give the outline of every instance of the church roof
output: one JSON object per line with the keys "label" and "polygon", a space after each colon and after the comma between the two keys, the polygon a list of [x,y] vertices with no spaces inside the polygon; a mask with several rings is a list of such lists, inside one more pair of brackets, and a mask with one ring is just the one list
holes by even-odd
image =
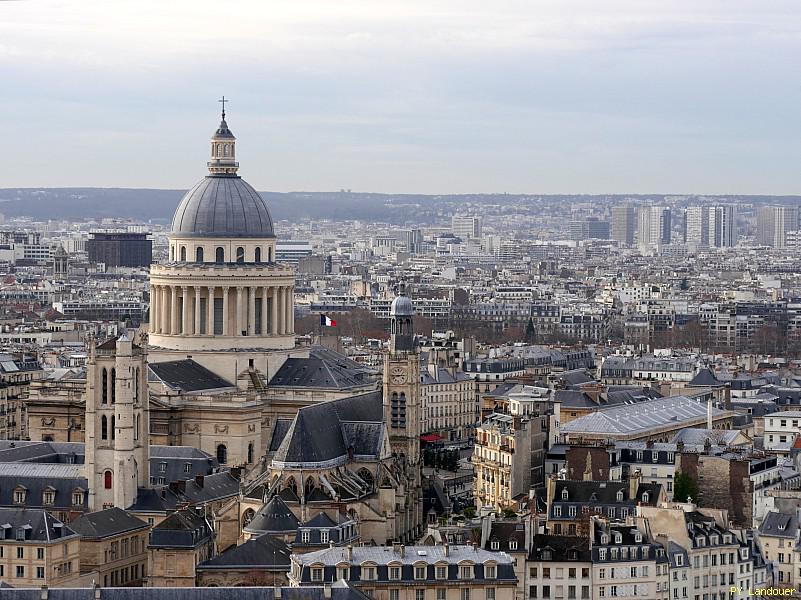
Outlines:
{"label": "church roof", "polygon": [[219,555],[198,565],[196,570],[237,569],[245,569],[270,568],[274,570],[282,570],[289,571],[291,564],[291,552],[286,543],[269,535],[264,535],[251,539],[241,545],[230,548]]}
{"label": "church roof", "polygon": [[247,533],[256,533],[260,532],[264,533],[291,532],[296,531],[300,523],[281,497],[276,495],[264,506],[257,512],[251,521],[244,529]]}
{"label": "church roof", "polygon": [[382,393],[378,391],[320,403],[301,408],[293,420],[273,459],[276,463],[305,464],[339,463],[346,460],[351,448],[353,454],[372,455],[379,456],[383,431],[383,400]]}
{"label": "church roof", "polygon": [[333,350],[320,346],[315,346],[311,349],[309,357],[288,358],[271,379],[269,385],[273,387],[309,387],[329,389],[346,389],[363,386],[369,383],[364,366]]}
{"label": "church roof", "polygon": [[194,392],[230,388],[235,386],[198,363],[191,359],[178,360],[154,363],[148,365],[152,373],[168,387],[185,392]]}

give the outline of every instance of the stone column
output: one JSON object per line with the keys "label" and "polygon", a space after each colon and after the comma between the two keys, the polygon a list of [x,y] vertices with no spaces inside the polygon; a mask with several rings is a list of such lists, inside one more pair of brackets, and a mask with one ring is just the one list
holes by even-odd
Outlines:
{"label": "stone column", "polygon": [[237,286],[236,290],[237,294],[236,305],[236,317],[235,321],[236,323],[236,327],[235,336],[241,336],[243,330],[244,324],[243,295],[243,287]]}
{"label": "stone column", "polygon": [[159,291],[158,286],[152,285],[150,287],[150,300],[149,319],[150,323],[149,330],[152,334],[158,331],[160,311],[158,306],[159,296]]}
{"label": "stone column", "polygon": [[230,335],[229,316],[229,286],[222,286],[223,298],[223,321],[222,323],[223,335],[227,336]]}
{"label": "stone column", "polygon": [[201,289],[198,285],[194,287],[195,292],[194,317],[194,335],[200,335],[201,331]]}
{"label": "stone column", "polygon": [[158,287],[160,296],[159,309],[161,313],[159,321],[159,333],[168,333],[169,329],[169,309],[168,286],[163,286],[164,285]]}
{"label": "stone column", "polygon": [[215,288],[211,286],[208,289],[207,309],[206,330],[206,335],[213,336],[214,334],[214,300]]}
{"label": "stone column", "polygon": [[286,286],[286,296],[285,300],[286,304],[285,316],[286,328],[286,333],[290,335],[293,331],[293,286]]}
{"label": "stone column", "polygon": [[271,319],[270,325],[271,327],[270,332],[273,336],[278,334],[278,288],[275,286],[271,286]]}
{"label": "stone column", "polygon": [[254,286],[250,286],[248,296],[248,320],[247,331],[249,336],[255,335],[255,309],[256,289]]}
{"label": "stone column", "polygon": [[268,325],[268,302],[269,288],[266,286],[262,288],[262,295],[261,318],[261,329],[259,333],[263,336],[269,334]]}
{"label": "stone column", "polygon": [[285,332],[285,325],[284,321],[285,317],[285,287],[280,285],[277,289],[278,311],[278,334],[282,336]]}
{"label": "stone column", "polygon": [[188,290],[190,286],[181,286],[182,294],[182,328],[181,330],[183,335],[190,335],[191,324],[189,296]]}
{"label": "stone column", "polygon": [[177,335],[179,331],[179,318],[178,303],[177,286],[170,286],[171,307],[170,330],[171,335]]}

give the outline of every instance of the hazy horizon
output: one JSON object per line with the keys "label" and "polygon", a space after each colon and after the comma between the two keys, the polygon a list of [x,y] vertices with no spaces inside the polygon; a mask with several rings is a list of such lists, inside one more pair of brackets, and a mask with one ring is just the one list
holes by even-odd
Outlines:
{"label": "hazy horizon", "polygon": [[800,159],[798,110],[801,86],[794,76],[801,64],[801,22],[797,3],[669,1],[655,5],[633,1],[511,1],[491,6],[479,1],[387,2],[249,2],[59,2],[0,2],[0,73],[5,89],[0,101],[7,144],[12,143],[0,166],[0,188],[95,187],[184,190],[204,175],[209,139],[219,120],[219,96],[229,97],[228,122],[237,139],[242,176],[260,190],[440,194],[485,193],[555,194],[790,195],[801,192],[796,172]]}

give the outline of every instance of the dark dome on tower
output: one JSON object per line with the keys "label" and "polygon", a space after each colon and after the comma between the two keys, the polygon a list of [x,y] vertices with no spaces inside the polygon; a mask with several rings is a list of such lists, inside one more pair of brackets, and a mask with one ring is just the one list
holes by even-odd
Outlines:
{"label": "dark dome on tower", "polygon": [[242,237],[251,238],[266,237],[275,238],[272,219],[265,202],[254,188],[238,176],[216,176],[212,175],[204,178],[185,194],[177,208],[172,221],[172,233],[196,236],[229,238]]}
{"label": "dark dome on tower", "polygon": [[274,238],[273,222],[266,204],[256,190],[237,175],[238,165],[236,158],[236,139],[227,125],[224,112],[222,120],[211,140],[211,158],[208,164],[209,174],[186,193],[180,202],[173,217],[171,230],[173,234],[197,237],[244,238]]}

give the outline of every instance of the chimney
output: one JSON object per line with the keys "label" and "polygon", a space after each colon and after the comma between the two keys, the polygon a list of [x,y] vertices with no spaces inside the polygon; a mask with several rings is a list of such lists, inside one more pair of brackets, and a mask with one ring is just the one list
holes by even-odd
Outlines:
{"label": "chimney", "polygon": [[629,500],[636,500],[637,492],[639,486],[640,480],[640,470],[636,469],[629,477]]}
{"label": "chimney", "polygon": [[400,548],[400,552],[401,558],[405,558],[405,545],[401,544]]}
{"label": "chimney", "polygon": [[202,489],[204,486],[204,475],[196,475],[194,479],[197,486]]}
{"label": "chimney", "polygon": [[347,559],[349,562],[352,561],[353,557],[353,547],[350,543],[347,547]]}
{"label": "chimney", "polygon": [[325,583],[324,585],[323,594],[324,598],[329,599],[332,597],[332,593],[331,584],[329,583]]}
{"label": "chimney", "polygon": [[280,600],[282,596],[282,588],[279,586],[275,586],[273,590],[273,596],[275,600]]}
{"label": "chimney", "polygon": [[40,600],[47,600],[48,596],[48,586],[44,584],[41,588],[40,595]]}
{"label": "chimney", "polygon": [[449,557],[449,545],[446,541],[443,545],[445,558],[446,557]]}
{"label": "chimney", "polygon": [[174,481],[170,482],[169,487],[170,490],[177,494],[185,494],[186,485],[186,481],[182,480]]}
{"label": "chimney", "polygon": [[724,406],[726,410],[732,410],[731,399],[731,383],[727,382],[724,387]]}

